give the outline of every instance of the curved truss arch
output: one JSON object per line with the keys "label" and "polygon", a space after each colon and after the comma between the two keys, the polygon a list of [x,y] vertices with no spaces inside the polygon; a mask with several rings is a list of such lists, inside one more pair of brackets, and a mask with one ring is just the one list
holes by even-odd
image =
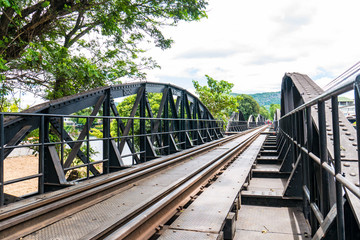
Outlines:
{"label": "curved truss arch", "polygon": [[[216,120],[205,106],[196,96],[184,89],[175,85],[150,82],[135,82],[130,83],[98,88],[85,92],[40,104],[19,113],[1,113],[3,130],[2,147],[4,160],[16,148],[23,144],[26,137],[35,130],[39,129],[39,139],[35,146],[39,152],[39,163],[44,169],[44,173],[45,191],[50,190],[57,186],[66,185],[70,179],[67,173],[75,169],[74,163],[75,159],[82,165],[89,168],[87,177],[118,170],[130,165],[123,159],[132,158],[130,164],[135,164],[147,161],[162,155],[166,155],[223,137],[222,123]],[[98,162],[103,166],[101,171],[95,167],[89,156],[90,143],[95,140],[102,143],[102,160]],[[129,116],[120,116],[115,100],[126,97],[136,95],[136,96]],[[66,130],[65,122],[67,118],[83,119],[86,123],[79,126],[79,136],[74,136]],[[152,109],[148,96],[149,93],[156,93],[161,95],[161,99],[158,104],[159,108],[155,113]],[[90,132],[96,121],[101,123],[101,138],[95,139],[90,139]],[[75,114],[84,109],[90,109],[91,114],[87,116]],[[69,154],[65,157],[63,149],[68,148]],[[57,136],[54,142],[52,134]],[[115,131],[115,135],[110,134]],[[80,177],[75,175],[75,179]]]}

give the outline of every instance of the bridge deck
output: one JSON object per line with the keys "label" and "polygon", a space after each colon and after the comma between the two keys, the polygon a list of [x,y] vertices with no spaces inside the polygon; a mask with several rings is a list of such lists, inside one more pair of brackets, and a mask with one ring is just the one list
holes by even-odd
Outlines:
{"label": "bridge deck", "polygon": [[239,217],[236,226],[236,231],[235,240],[245,240],[250,239],[254,240],[261,239],[273,240],[306,239],[311,235],[300,207],[273,207],[249,205],[243,205],[239,213]]}
{"label": "bridge deck", "polygon": [[206,233],[210,236],[213,234],[219,234],[222,230],[224,226],[224,222],[229,212],[230,212],[237,197],[250,172],[251,168],[262,145],[266,137],[265,135],[261,135],[233,162],[229,168],[225,170],[223,174],[196,199],[170,226],[160,238],[161,240],[170,239],[196,239],[199,237],[198,232]]}
{"label": "bridge deck", "polygon": [[88,239],[97,233],[102,231],[103,226],[108,226],[115,223],[124,216],[128,215],[151,199],[162,193],[165,189],[169,187],[201,167],[243,141],[247,137],[245,135],[231,141],[199,156],[185,160],[180,163],[167,168],[160,172],[152,175],[141,180],[135,184],[127,187],[127,189],[93,206],[91,206],[75,214],[61,220],[57,222],[23,238],[24,239],[53,239],[57,238],[66,239]]}

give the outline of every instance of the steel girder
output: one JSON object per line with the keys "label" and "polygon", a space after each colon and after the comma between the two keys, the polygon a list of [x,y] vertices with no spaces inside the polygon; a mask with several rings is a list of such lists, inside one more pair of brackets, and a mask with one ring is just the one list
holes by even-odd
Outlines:
{"label": "steel girder", "polygon": [[[356,138],[357,134],[354,128],[341,112],[337,115],[337,95],[332,96],[332,101],[319,101],[315,104],[290,114],[288,114],[303,104],[311,101],[324,92],[321,88],[317,85],[306,75],[295,73],[286,73],[282,81],[281,100],[281,115],[279,133],[285,140],[281,146],[280,157],[283,161],[280,171],[285,172],[290,172],[291,174],[284,191],[284,197],[302,197],[305,216],[311,225],[314,239],[343,239],[346,231],[346,239],[357,239],[359,235],[360,200],[347,188],[343,188],[339,182],[322,166],[334,166],[337,154],[342,166],[341,172],[345,180],[358,185],[358,179],[352,177],[358,166],[358,158]],[[344,226],[344,208],[346,217],[345,222],[347,226]],[[346,199],[345,207],[342,199],[343,195]],[[337,231],[335,222],[337,222],[338,229]],[[340,197],[335,194],[340,194]]]}
{"label": "steel girder", "polygon": [[[126,167],[122,158],[124,147],[129,149],[134,163],[140,163],[157,157],[161,155],[168,154],[223,137],[222,128],[204,105],[197,97],[184,89],[170,84],[166,84],[150,82],[137,82],[99,88],[37,105],[18,114],[9,115],[1,112],[1,162],[34,130],[39,128],[39,141],[37,145],[39,151],[40,171],[44,175],[40,179],[40,192],[69,184],[65,176],[66,172],[72,170],[71,166],[76,158],[80,160],[84,166],[88,165],[88,171],[93,175],[100,175],[99,170],[89,161],[89,152],[84,152],[79,148],[88,142],[90,129],[96,119],[102,119],[103,164],[103,174]],[[93,110],[90,116],[82,116],[87,119],[85,123],[76,139],[64,129],[64,118],[75,116],[71,115],[89,107]],[[136,94],[136,99],[133,104],[130,116],[119,116],[114,99],[124,97]],[[148,93],[161,93],[162,97],[157,113],[155,117],[148,98]],[[134,121],[138,121],[140,127],[138,135],[139,141],[139,146],[135,146],[134,139]],[[59,152],[59,145],[62,149],[64,144],[68,145],[70,152],[67,159],[63,159],[63,154]],[[110,136],[112,121],[116,121],[118,136]],[[50,132],[56,134],[61,141],[53,143],[50,138]]]}
{"label": "steel girder", "polygon": [[241,110],[238,110],[238,112],[233,112],[229,119],[228,124],[226,130],[226,132],[237,132],[244,131],[248,129],[248,124],[244,117],[243,112],[242,114]]}

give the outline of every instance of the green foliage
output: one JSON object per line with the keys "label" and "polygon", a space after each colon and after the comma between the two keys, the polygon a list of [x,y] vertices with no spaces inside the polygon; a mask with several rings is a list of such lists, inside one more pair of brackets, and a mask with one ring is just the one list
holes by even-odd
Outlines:
{"label": "green foliage", "polygon": [[259,113],[267,119],[270,119],[270,114],[268,110],[263,106],[260,106]]}
{"label": "green foliage", "polygon": [[242,95],[238,95],[242,98],[238,101],[239,105],[239,108],[243,114],[246,121],[248,119],[250,115],[252,115],[256,118],[260,111],[260,107],[258,103],[254,98],[250,96],[245,94],[240,94]]}
{"label": "green foliage", "polygon": [[230,96],[230,94],[234,84],[228,82],[224,80],[216,80],[207,75],[205,75],[207,79],[207,86],[200,86],[197,81],[193,80],[193,84],[196,90],[196,92],[199,96],[200,101],[205,104],[205,105],[216,119],[220,119],[226,122],[229,116],[229,114],[236,110],[238,106],[238,101],[242,98]]}
{"label": "green foliage", "polygon": [[[270,105],[273,104],[280,104],[281,93],[279,92],[262,92],[264,93],[248,94],[251,96],[258,102],[260,106],[264,106],[268,111],[270,109]],[[232,95],[236,96],[241,94],[236,93],[232,93]]]}
{"label": "green foliage", "polygon": [[20,99],[14,98],[13,98],[10,100],[8,100],[5,96],[1,96],[0,99],[0,112],[19,112],[19,107]]}
{"label": "green foliage", "polygon": [[[136,99],[136,95],[132,95],[128,97],[127,97],[117,105],[117,109],[119,113],[120,117],[121,116],[129,117],[131,113],[134,103]],[[160,104],[162,98],[162,94],[158,93],[148,93],[148,98],[153,115],[154,116],[156,116],[159,110]],[[132,135],[136,135],[140,134],[140,122],[138,119],[134,119],[133,124],[133,126],[130,134]],[[111,122],[110,127],[110,133],[112,137],[116,137],[119,136],[118,131],[117,120],[116,122],[115,120]],[[135,145],[136,149],[138,149],[139,143],[139,138],[135,138]],[[146,119],[146,128],[150,130],[150,121]],[[124,123],[125,127],[129,120],[127,119],[123,119],[121,120]],[[140,117],[140,115],[139,110],[137,110],[134,117]],[[120,129],[120,136],[122,135]],[[145,116],[149,117],[148,115]]]}
{"label": "green foliage", "polygon": [[280,104],[271,104],[270,107],[270,119],[273,120],[275,112],[276,112],[276,109],[280,109]]}
{"label": "green foliage", "polygon": [[0,0],[0,86],[4,94],[21,85],[33,92],[45,92],[42,96],[48,99],[53,99],[69,95],[92,88],[118,82],[118,78],[125,77],[141,79],[145,78],[144,69],[151,69],[159,66],[152,58],[140,57],[144,51],[138,46],[143,41],[153,42],[155,46],[165,49],[170,48],[173,41],[165,37],[160,30],[164,26],[174,26],[180,21],[196,21],[206,16],[205,9],[207,2],[203,0],[152,0],[148,1],[140,0],[131,1],[127,0],[116,0],[70,1],[66,0],[48,1],[37,0],[31,1]]}

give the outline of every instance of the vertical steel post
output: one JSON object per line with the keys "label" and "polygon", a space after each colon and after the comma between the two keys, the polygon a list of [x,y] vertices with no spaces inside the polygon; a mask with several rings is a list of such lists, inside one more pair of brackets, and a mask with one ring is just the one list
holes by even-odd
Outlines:
{"label": "vertical steel post", "polygon": [[[310,193],[310,204],[315,202],[315,196],[316,192],[315,187],[315,179],[314,174],[315,176],[314,167],[314,163],[312,159],[310,158],[309,153],[313,151],[313,127],[311,111],[311,107],[307,107],[306,110],[307,116],[307,145],[308,153],[306,159],[308,170],[308,180],[307,180]],[[317,220],[314,213],[310,210],[310,219],[311,231],[314,235],[317,229]]]}
{"label": "vertical steel post", "polygon": [[[328,162],[327,141],[326,134],[326,126],[325,107],[325,103],[324,101],[320,101],[319,103],[318,101],[318,108],[319,130],[320,153],[321,164],[325,162]],[[320,205],[320,209],[324,217],[325,216],[326,216],[330,209],[329,188],[329,178],[328,173],[321,165],[320,168],[320,175],[321,177],[320,182],[321,190],[320,188],[321,193],[320,200],[321,204]]]}
{"label": "vertical steel post", "polygon": [[87,142],[86,140],[87,148],[86,150],[87,154],[86,158],[87,160],[87,165],[86,169],[87,173],[87,179],[89,179],[90,171],[90,142],[89,143],[90,137],[90,130],[89,117],[87,117],[86,120],[86,126],[88,130],[87,133]]}
{"label": "vertical steel post", "polygon": [[[337,96],[333,96],[331,99],[332,107],[332,120],[333,134],[334,152],[335,170],[335,174],[341,174],[341,170],[340,139],[339,124],[338,101]],[[336,181],[336,196],[337,218],[337,232],[338,240],[344,240],[345,238],[345,228],[344,219],[343,196],[343,192],[341,183],[337,180]]]}
{"label": "vertical steel post", "polygon": [[46,138],[49,139],[48,126],[48,120],[46,125],[45,123],[45,117],[43,114],[40,118],[39,140],[40,141],[39,152],[39,173],[41,173],[42,174],[38,182],[38,191],[39,193],[43,193],[44,191],[44,178],[45,174],[44,171],[45,143],[45,136],[46,134]]}
{"label": "vertical steel post", "polygon": [[[166,145],[167,147],[167,152],[168,156],[171,152],[170,145],[170,135],[169,130],[170,130],[169,126],[169,122],[168,120],[164,120],[163,122],[164,124],[164,128],[165,136],[163,133],[163,145]],[[163,118],[168,119],[169,117],[169,97],[171,89],[168,90],[166,94],[167,94],[165,103],[163,113]]]}
{"label": "vertical steel post", "polygon": [[4,136],[5,138],[4,129],[4,114],[0,113],[0,148],[1,146],[0,153],[0,205],[1,207],[4,203],[4,164]]}
{"label": "vertical steel post", "polygon": [[[304,115],[305,111],[303,110],[299,112],[299,134],[300,144],[301,146],[305,146],[305,142],[304,129],[305,122]],[[301,166],[302,172],[301,176],[302,180],[302,186],[307,186],[307,184],[306,182],[308,177],[307,176],[307,170],[306,157],[304,152],[299,149],[299,153],[301,154]],[[302,191],[303,201],[303,209],[304,215],[307,219],[308,217],[308,212],[309,212],[307,200],[306,196],[304,191]]]}
{"label": "vertical steel post", "polygon": [[182,143],[183,149],[185,149],[187,148],[185,138],[185,104],[185,93],[183,90],[181,93],[180,114],[180,137],[180,142]]}
{"label": "vertical steel post", "polygon": [[[110,116],[110,112],[111,96],[110,90],[107,90],[105,100],[103,104],[103,117],[104,115],[103,122],[103,139],[104,137],[103,144],[103,160],[107,160],[107,161],[103,163],[103,169],[103,173],[109,173],[110,169],[110,119],[106,117]],[[89,127],[86,131],[90,131]]]}
{"label": "vertical steel post", "polygon": [[140,149],[141,153],[140,156],[141,162],[145,162],[146,160],[146,137],[144,136],[146,133],[146,123],[144,118],[146,117],[146,90],[144,89],[140,102],[140,143]]}
{"label": "vertical steel post", "polygon": [[64,162],[64,143],[65,145],[64,140],[64,117],[62,117],[64,116],[60,117],[60,132],[61,130],[60,136],[61,140],[60,151],[60,160],[62,168],[63,168]]}
{"label": "vertical steel post", "polygon": [[355,103],[356,119],[356,126],[357,140],[357,144],[358,162],[358,168],[359,184],[360,187],[360,85],[360,79],[359,75],[356,79],[356,81],[354,84]]}
{"label": "vertical steel post", "polygon": [[[292,123],[288,126],[291,134],[290,135],[293,140],[297,140],[296,133],[296,121],[295,119],[296,113],[290,115],[291,122]],[[294,165],[295,165],[296,159],[297,161],[296,150],[295,143],[292,141],[290,141],[291,146],[292,150],[292,159],[291,159]]]}

